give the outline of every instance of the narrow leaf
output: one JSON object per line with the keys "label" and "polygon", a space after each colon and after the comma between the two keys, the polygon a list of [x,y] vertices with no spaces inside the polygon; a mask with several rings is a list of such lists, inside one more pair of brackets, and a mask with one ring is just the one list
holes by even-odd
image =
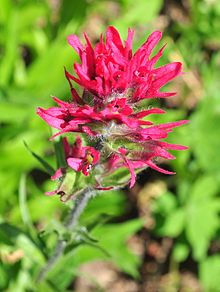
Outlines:
{"label": "narrow leaf", "polygon": [[55,172],[55,170],[42,158],[37,154],[32,151],[29,147],[25,141],[23,141],[24,144],[27,149],[40,163],[44,168],[49,175],[53,175]]}
{"label": "narrow leaf", "polygon": [[63,141],[61,137],[59,140],[60,141],[55,141],[54,143],[55,153],[56,157],[57,165],[58,168],[62,167],[66,167],[67,165],[66,163],[64,150]]}

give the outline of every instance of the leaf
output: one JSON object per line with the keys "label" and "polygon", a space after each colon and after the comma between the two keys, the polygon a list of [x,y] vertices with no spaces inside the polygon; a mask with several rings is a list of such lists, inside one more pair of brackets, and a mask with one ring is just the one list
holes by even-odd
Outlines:
{"label": "leaf", "polygon": [[86,13],[86,9],[87,9],[90,3],[84,0],[78,1],[80,2],[75,1],[71,1],[71,2],[67,0],[63,0],[61,3],[60,16],[60,25],[66,25],[69,21],[73,20],[79,23],[84,19]]}
{"label": "leaf", "polygon": [[2,1],[1,5],[0,16],[0,24],[3,24],[7,22],[8,20],[8,18],[10,14],[11,8],[12,10],[13,5],[11,0],[4,0],[6,1]]}
{"label": "leaf", "polygon": [[217,194],[219,190],[219,182],[216,177],[208,175],[204,175],[199,178],[193,186],[191,193],[190,200],[197,201],[201,202],[201,201],[209,199],[209,197],[213,197],[213,196],[217,195]]}
{"label": "leaf", "polygon": [[57,138],[59,139],[55,140],[54,145],[56,158],[57,164],[57,168],[66,167],[67,165],[66,158],[65,160],[64,146],[62,138]]}
{"label": "leaf", "polygon": [[55,170],[42,158],[31,150],[25,141],[23,141],[24,144],[28,151],[37,159],[47,172],[48,174],[52,176],[55,172]]}
{"label": "leaf", "polygon": [[40,248],[29,236],[29,235],[13,225],[5,223],[1,223],[0,226],[0,242],[6,245],[10,246],[14,248],[18,248],[23,250],[25,254],[25,257],[28,257],[29,261],[36,264],[40,264],[44,263],[44,257],[42,252]]}
{"label": "leaf", "polygon": [[220,155],[216,155],[219,151],[220,147],[220,139],[216,138],[219,136],[220,120],[220,101],[218,96],[216,97],[206,97],[192,117],[190,126],[192,135],[192,142],[193,150],[196,156],[198,162],[201,167],[205,170],[215,174],[220,173],[220,167],[219,169],[220,161]]}
{"label": "leaf", "polygon": [[219,280],[220,270],[220,257],[219,255],[216,255],[208,257],[201,262],[199,266],[199,274],[204,290],[204,291],[211,292],[219,292],[220,290]]}
{"label": "leaf", "polygon": [[[32,99],[32,105],[37,106],[48,105],[49,101],[48,97],[52,94],[56,94],[58,96],[68,92],[68,85],[65,79],[63,67],[75,61],[72,56],[72,51],[66,43],[64,34],[62,37],[53,41],[50,46],[44,54],[33,62],[29,68],[27,74],[26,97],[20,97],[20,101],[24,99],[27,103],[31,93]],[[51,64],[53,64],[53,70],[51,70]],[[59,58],[56,57],[59,56]],[[56,62],[53,61],[56,60]]]}
{"label": "leaf", "polygon": [[18,9],[14,9],[10,11],[9,16],[6,23],[5,30],[5,35],[7,36],[5,42],[5,52],[4,57],[1,61],[0,66],[0,74],[1,78],[0,83],[1,86],[7,86],[9,82],[11,77],[14,64],[16,57],[17,52],[16,47],[17,49],[18,35],[18,25],[19,13]]}
{"label": "leaf", "polygon": [[194,203],[190,201],[187,208],[186,218],[187,222],[186,227],[186,234],[189,241],[192,246],[193,250],[193,254],[195,259],[200,260],[204,258],[205,256],[211,240],[214,236],[219,227],[219,215],[218,215],[220,208],[220,202],[218,198]]}
{"label": "leaf", "polygon": [[176,262],[182,262],[186,260],[189,254],[189,248],[186,244],[182,243],[176,243],[173,249],[172,256]]}
{"label": "leaf", "polygon": [[80,219],[80,221],[83,225],[92,224],[98,220],[104,215],[113,216],[118,216],[124,213],[126,206],[126,200],[125,196],[123,192],[118,190],[119,191],[105,191],[105,192],[95,196],[96,197],[91,200],[90,200],[88,205],[85,210]]}
{"label": "leaf", "polygon": [[2,291],[6,291],[6,289],[8,282],[9,278],[8,280],[7,269],[5,268],[4,270],[4,266],[1,262],[0,269],[0,290]]}
{"label": "leaf", "polygon": [[[125,25],[129,26],[132,24],[140,24],[147,23],[155,18],[156,16],[159,12],[162,7],[163,2],[161,0],[157,0],[149,2],[144,0],[139,1],[137,6],[134,1],[130,0],[123,0],[123,1],[125,5],[125,12],[123,16],[123,25]],[[145,13],[142,12],[145,11]]]}
{"label": "leaf", "polygon": [[[0,104],[0,120],[1,122],[10,123],[10,124],[15,123],[17,124],[28,118],[30,115],[30,110],[22,105],[11,102],[5,102],[1,101]],[[10,115],[9,113],[10,111]]]}
{"label": "leaf", "polygon": [[19,203],[21,214],[22,219],[25,225],[31,230],[33,230],[33,225],[31,221],[29,211],[28,213],[27,202],[27,198],[26,181],[26,176],[24,173],[21,177],[19,187]]}
{"label": "leaf", "polygon": [[92,233],[93,236],[99,239],[99,244],[110,253],[113,262],[118,266],[124,271],[134,277],[138,277],[138,273],[137,269],[140,262],[138,258],[130,252],[128,248],[126,248],[125,244],[126,240],[134,234],[138,230],[144,225],[141,219],[135,219],[137,220],[132,220],[125,223],[117,224],[108,224],[95,229]]}
{"label": "leaf", "polygon": [[172,193],[167,191],[167,192],[161,194],[158,198],[153,201],[152,205],[152,209],[154,213],[157,213],[163,216],[168,216],[172,211],[176,209],[177,205],[177,201],[175,195]]}
{"label": "leaf", "polygon": [[[73,276],[79,272],[79,267],[83,264],[89,262],[93,260],[110,260],[112,261],[125,272],[133,276],[134,277],[138,277],[138,268],[140,263],[140,259],[135,255],[127,248],[125,244],[126,240],[134,234],[138,230],[143,226],[143,221],[139,220],[132,220],[125,223],[113,224],[108,224],[103,226],[99,226],[91,232],[91,236],[99,240],[98,244],[100,248],[95,247],[90,245],[90,246],[84,244],[79,246],[68,253],[62,258],[53,270],[49,273],[49,279],[61,290],[65,289],[73,279]],[[104,253],[102,249],[106,250],[110,254],[110,258]],[[65,273],[61,273],[61,272],[65,265]]]}
{"label": "leaf", "polygon": [[165,219],[165,221],[163,225],[159,230],[159,233],[162,235],[172,237],[177,237],[182,232],[184,228],[185,218],[185,213],[184,209],[177,209],[168,215]]}
{"label": "leaf", "polygon": [[219,218],[218,214],[220,210],[220,199],[216,196],[219,190],[219,181],[215,177],[208,175],[204,175],[197,179],[192,188],[190,197],[188,199],[185,211],[186,211],[186,233],[187,237],[193,248],[193,254],[196,260],[202,260],[205,256],[211,240],[215,235],[219,227]]}
{"label": "leaf", "polygon": [[111,174],[103,178],[102,185],[105,186],[110,186],[114,185],[114,182],[117,181],[117,184],[122,184],[120,185],[127,184],[129,181],[130,177],[130,173],[128,169],[122,168],[120,168],[116,170]]}

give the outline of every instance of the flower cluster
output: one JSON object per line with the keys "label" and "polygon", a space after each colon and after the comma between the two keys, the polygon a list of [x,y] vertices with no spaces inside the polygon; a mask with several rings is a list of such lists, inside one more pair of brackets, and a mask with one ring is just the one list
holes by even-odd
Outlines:
{"label": "flower cluster", "polygon": [[[74,63],[75,76],[65,70],[65,75],[70,86],[72,97],[71,103],[54,98],[58,106],[47,109],[38,108],[37,113],[43,119],[52,127],[59,130],[54,136],[67,133],[79,133],[73,146],[69,145],[68,140],[64,138],[65,157],[68,167],[87,176],[92,170],[97,182],[96,187],[106,189],[102,185],[102,179],[123,166],[130,171],[130,188],[134,185],[136,178],[135,170],[149,167],[166,174],[172,174],[172,172],[160,168],[155,162],[155,158],[160,157],[167,159],[175,159],[167,150],[185,150],[185,146],[173,144],[164,141],[173,128],[185,124],[186,120],[156,125],[151,122],[149,116],[153,114],[162,114],[166,112],[158,108],[139,109],[140,102],[145,99],[154,98],[164,98],[175,95],[175,92],[164,92],[160,89],[172,79],[181,74],[182,63],[174,62],[155,69],[155,64],[162,55],[165,46],[163,46],[155,56],[151,57],[152,51],[161,38],[162,33],[158,31],[153,32],[142,46],[133,54],[132,49],[132,42],[134,31],[129,29],[127,40],[123,43],[117,30],[113,27],[108,27],[105,39],[101,36],[99,41],[93,49],[86,33],[84,46],[74,34],[68,37],[69,44],[75,49],[81,60],[80,64]],[[73,87],[74,81],[84,89],[81,97]],[[59,169],[53,177],[57,179],[60,175],[64,175],[66,170]],[[92,142],[87,146],[82,146],[82,140],[79,135],[86,138],[87,143]]]}

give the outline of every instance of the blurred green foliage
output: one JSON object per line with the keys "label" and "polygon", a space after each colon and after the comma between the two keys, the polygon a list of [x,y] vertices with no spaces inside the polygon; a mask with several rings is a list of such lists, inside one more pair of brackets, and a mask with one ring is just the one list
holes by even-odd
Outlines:
{"label": "blurred green foliage", "polygon": [[[36,106],[49,106],[52,102],[49,96],[53,95],[68,99],[69,95],[68,85],[65,80],[63,66],[70,68],[77,56],[66,43],[65,37],[71,33],[81,34],[83,29],[88,29],[95,40],[108,24],[116,25],[124,37],[128,27],[135,27],[137,32],[136,47],[154,29],[164,29],[168,45],[162,63],[181,58],[185,65],[186,72],[178,86],[178,105],[166,104],[167,115],[156,118],[157,122],[176,120],[188,117],[191,124],[175,131],[170,138],[174,142],[190,146],[188,152],[176,154],[177,160],[172,162],[171,166],[178,174],[171,178],[163,177],[169,188],[152,201],[150,205],[155,223],[152,233],[157,237],[170,237],[174,239],[171,260],[177,267],[191,256],[198,266],[198,277],[204,291],[219,292],[220,257],[213,252],[212,245],[217,243],[219,252],[220,172],[219,140],[220,118],[219,80],[220,58],[220,5],[219,1],[189,0],[185,6],[176,1],[181,18],[175,16],[171,2],[141,0],[137,3],[131,0],[109,1],[90,1],[2,0],[0,11],[0,168],[1,203],[0,208],[0,291],[33,291],[34,283],[37,274],[51,253],[58,237],[62,235],[59,219],[65,217],[68,211],[68,204],[61,203],[57,197],[47,197],[42,194],[54,187],[41,166],[30,154],[24,145],[23,140],[32,149],[54,167],[53,150],[48,140],[50,134],[46,125],[35,114]],[[58,264],[51,272],[47,280],[38,287],[36,291],[68,291],[68,286],[78,274],[78,269],[83,263],[99,259],[111,261],[123,271],[135,278],[139,277],[138,269],[142,261],[125,246],[126,240],[143,227],[143,221],[137,218],[118,223],[116,219],[124,214],[131,208],[124,192],[116,191],[101,195],[92,200],[81,219],[81,224],[86,227],[76,231],[75,238]],[[21,252],[19,260],[12,260],[7,256],[17,251]],[[112,12],[106,11],[106,6]]]}

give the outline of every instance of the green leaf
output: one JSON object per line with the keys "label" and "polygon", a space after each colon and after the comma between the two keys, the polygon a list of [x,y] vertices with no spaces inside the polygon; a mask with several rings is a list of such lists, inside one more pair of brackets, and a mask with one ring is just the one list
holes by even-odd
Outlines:
{"label": "green leaf", "polygon": [[1,262],[0,269],[0,289],[1,291],[5,291],[7,286],[8,280],[9,280],[8,277],[6,267],[4,270],[4,266]]}
{"label": "green leaf", "polygon": [[65,167],[67,166],[67,162],[66,162],[64,150],[63,139],[59,137],[59,138],[55,140],[54,145],[56,158],[57,164],[57,168]]}
{"label": "green leaf", "polygon": [[1,75],[0,85],[5,86],[9,83],[13,68],[17,53],[16,47],[17,49],[18,35],[18,27],[19,13],[18,9],[14,8],[9,14],[9,16],[6,23],[5,29],[6,31],[5,50],[4,58],[1,59],[0,66],[0,77]]}
{"label": "green leaf", "polygon": [[141,219],[134,220],[119,224],[110,224],[102,226],[96,229],[92,233],[92,235],[99,240],[99,244],[106,250],[108,251],[112,258],[112,261],[124,271],[134,277],[138,277],[138,273],[137,269],[140,263],[140,259],[136,256],[131,253],[127,247],[126,249],[125,243],[129,237],[130,237],[144,225]]}
{"label": "green leaf", "polygon": [[159,233],[165,236],[176,237],[183,231],[185,220],[185,213],[184,209],[177,209],[168,215],[165,219],[165,221],[163,225],[159,230]]}
{"label": "green leaf", "polygon": [[7,22],[10,14],[11,8],[12,10],[13,5],[11,0],[5,0],[1,2],[0,18],[0,23],[3,24]]}
{"label": "green leaf", "polygon": [[103,179],[102,184],[104,186],[111,186],[115,184],[115,182],[116,180],[118,185],[122,185],[125,184],[125,185],[129,182],[130,174],[129,170],[124,168],[120,168],[116,170],[111,174],[107,176]]}
{"label": "green leaf", "polygon": [[1,223],[0,226],[0,242],[6,245],[10,246],[14,248],[18,248],[23,250],[25,254],[25,257],[28,257],[29,261],[35,264],[40,264],[44,263],[44,257],[42,252],[39,246],[30,238],[28,234],[24,232],[20,229],[10,224],[5,223]]}
{"label": "green leaf", "polygon": [[32,151],[29,147],[25,141],[24,140],[24,144],[27,149],[32,155],[33,156],[37,159],[47,172],[49,175],[53,175],[55,172],[55,170],[42,158],[37,154]]}
{"label": "green leaf", "polygon": [[103,194],[102,192],[98,195],[97,195],[91,200],[90,200],[88,205],[81,217],[80,221],[83,225],[92,224],[98,220],[98,222],[103,215],[114,216],[120,215],[124,213],[126,206],[126,201],[125,194],[121,191],[117,190],[119,191],[105,191]]}
{"label": "green leaf", "polygon": [[33,225],[31,221],[29,211],[28,213],[27,202],[27,197],[26,180],[26,176],[24,173],[21,177],[19,187],[19,203],[21,214],[22,219],[24,223],[29,229],[29,230],[33,230]]}
{"label": "green leaf", "polygon": [[22,122],[30,116],[30,112],[29,108],[25,107],[24,106],[17,103],[9,102],[5,102],[1,101],[0,104],[0,121],[6,123],[10,123],[10,124],[14,123],[17,124]]}
{"label": "green leaf", "polygon": [[191,193],[190,200],[202,202],[201,201],[207,200],[210,197],[216,196],[219,190],[219,182],[216,177],[207,175],[204,175],[199,178],[193,186]]}
{"label": "green leaf", "polygon": [[[99,248],[89,245],[81,245],[71,251],[64,256],[50,273],[48,278],[58,287],[62,290],[66,288],[73,279],[73,276],[77,274],[81,265],[87,262],[94,260],[110,260],[114,263],[125,272],[129,274],[134,277],[138,277],[138,268],[140,264],[140,259],[135,255],[127,248],[125,244],[126,240],[130,237],[143,226],[143,222],[140,219],[118,224],[108,224],[103,226],[99,226],[91,232],[91,236],[98,239],[98,245],[101,247]],[[106,250],[110,254],[110,258],[104,253],[102,249]],[[61,272],[65,265],[65,273],[61,273]]]}
{"label": "green leaf", "polygon": [[167,216],[176,209],[177,205],[177,201],[175,196],[173,193],[166,191],[168,192],[163,193],[157,198],[153,201],[152,205],[152,209],[154,213],[156,213],[160,214],[164,216]]}
{"label": "green leaf", "polygon": [[176,243],[173,250],[172,255],[172,256],[176,262],[182,262],[186,260],[189,254],[189,248],[186,244],[182,243]]}
{"label": "green leaf", "polygon": [[197,179],[193,186],[191,191],[191,195],[187,201],[186,210],[186,233],[187,237],[193,248],[193,254],[196,260],[202,260],[205,256],[211,240],[215,235],[219,227],[219,218],[218,214],[220,210],[220,199],[216,196],[218,192],[219,188],[219,181],[215,177],[208,175],[204,175]]}
{"label": "green leaf", "polygon": [[137,6],[134,1],[130,0],[123,0],[123,1],[125,5],[125,12],[123,16],[123,25],[125,25],[130,26],[130,25],[147,23],[155,18],[155,17],[158,13],[162,7],[163,1],[161,0],[150,1],[140,0]]}
{"label": "green leaf", "polygon": [[220,290],[219,280],[220,270],[220,257],[219,255],[216,255],[208,257],[201,262],[199,268],[199,272],[200,278],[205,292],[219,292]]}
{"label": "green leaf", "polygon": [[86,13],[86,11],[90,3],[84,0],[78,1],[80,2],[74,1],[63,0],[61,3],[60,16],[60,25],[65,25],[72,20],[73,20],[80,23],[84,18]]}
{"label": "green leaf", "polygon": [[[47,105],[51,102],[48,98],[51,94],[62,95],[67,92],[69,97],[68,87],[69,88],[64,76],[64,71],[63,67],[75,61],[74,60],[72,54],[72,50],[66,44],[65,35],[56,40],[52,42],[50,46],[41,58],[36,59],[31,65],[28,70],[27,77],[26,96],[20,98],[28,102],[30,94],[31,94],[33,100],[31,101],[32,105],[37,106]],[[53,65],[53,70],[50,70],[52,63]],[[59,58],[56,57],[59,56]],[[56,62],[53,61],[56,60]]]}
{"label": "green leaf", "polygon": [[220,120],[220,101],[218,96],[216,97],[206,97],[192,117],[190,126],[192,135],[193,150],[195,153],[198,162],[201,167],[205,170],[211,172],[216,175],[220,173],[220,167],[219,169],[220,161],[220,155],[216,155],[219,151],[220,147],[220,139],[216,138],[219,136]]}
{"label": "green leaf", "polygon": [[186,234],[189,241],[193,248],[193,254],[195,259],[200,260],[204,258],[205,256],[211,240],[214,236],[219,227],[219,215],[218,215],[220,208],[220,202],[217,198],[215,199],[209,200],[193,203],[188,204],[186,217],[187,221],[186,228]]}

